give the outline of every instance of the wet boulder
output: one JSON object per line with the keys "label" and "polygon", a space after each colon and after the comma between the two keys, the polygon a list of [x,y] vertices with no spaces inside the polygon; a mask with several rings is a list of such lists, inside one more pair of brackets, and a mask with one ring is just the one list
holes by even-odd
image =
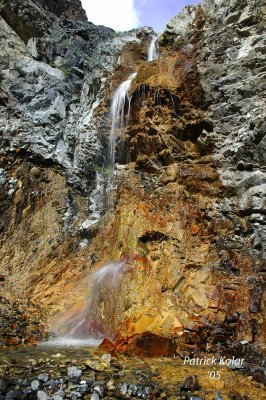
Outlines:
{"label": "wet boulder", "polygon": [[188,391],[193,391],[200,390],[201,388],[199,384],[197,375],[191,375],[193,376],[188,376],[179,386],[181,390]]}

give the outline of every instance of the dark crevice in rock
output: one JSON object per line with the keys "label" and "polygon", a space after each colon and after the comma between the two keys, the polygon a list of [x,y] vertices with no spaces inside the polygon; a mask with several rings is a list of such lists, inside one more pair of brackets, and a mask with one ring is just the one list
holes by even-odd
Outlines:
{"label": "dark crevice in rock", "polygon": [[142,243],[144,243],[156,241],[160,242],[166,240],[170,239],[169,238],[161,232],[151,231],[146,233],[139,238],[139,241]]}

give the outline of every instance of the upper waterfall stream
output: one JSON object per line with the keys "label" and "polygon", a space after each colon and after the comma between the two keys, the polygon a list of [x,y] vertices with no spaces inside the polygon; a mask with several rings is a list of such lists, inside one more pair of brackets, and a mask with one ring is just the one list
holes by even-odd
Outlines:
{"label": "upper waterfall stream", "polygon": [[152,40],[148,48],[148,52],[147,53],[148,57],[148,61],[153,61],[158,59],[159,57],[159,47],[158,38],[157,36],[153,36]]}
{"label": "upper waterfall stream", "polygon": [[[118,133],[121,129],[123,135],[130,112],[130,104],[131,98],[129,95],[132,80],[134,79],[137,74],[136,72],[130,75],[127,80],[122,83],[117,89],[114,94],[112,102],[110,111],[112,123],[111,124],[111,130],[109,140],[109,165],[114,169],[115,164],[116,152],[116,142]],[[127,114],[125,117],[125,108],[127,102],[128,108]]]}

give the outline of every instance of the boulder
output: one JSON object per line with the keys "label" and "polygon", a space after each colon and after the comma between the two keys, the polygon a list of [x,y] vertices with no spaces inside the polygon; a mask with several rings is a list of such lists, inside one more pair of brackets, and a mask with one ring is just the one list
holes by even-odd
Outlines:
{"label": "boulder", "polygon": [[177,346],[176,345],[175,340],[160,336],[154,334],[150,332],[143,332],[145,333],[136,334],[127,338],[122,338],[115,342],[116,350],[125,354],[143,357],[170,357],[175,355]]}

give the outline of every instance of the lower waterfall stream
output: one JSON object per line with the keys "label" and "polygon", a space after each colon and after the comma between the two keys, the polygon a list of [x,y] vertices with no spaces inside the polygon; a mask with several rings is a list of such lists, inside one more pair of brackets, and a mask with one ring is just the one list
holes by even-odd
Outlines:
{"label": "lower waterfall stream", "polygon": [[122,261],[107,264],[89,274],[89,294],[83,305],[76,314],[75,310],[65,313],[57,319],[55,328],[56,338],[53,338],[47,342],[47,345],[57,345],[62,346],[97,345],[105,338],[113,339],[114,333],[111,322],[106,316],[111,315],[116,315],[116,301],[124,277],[126,273],[130,272],[131,268],[126,262]]}

